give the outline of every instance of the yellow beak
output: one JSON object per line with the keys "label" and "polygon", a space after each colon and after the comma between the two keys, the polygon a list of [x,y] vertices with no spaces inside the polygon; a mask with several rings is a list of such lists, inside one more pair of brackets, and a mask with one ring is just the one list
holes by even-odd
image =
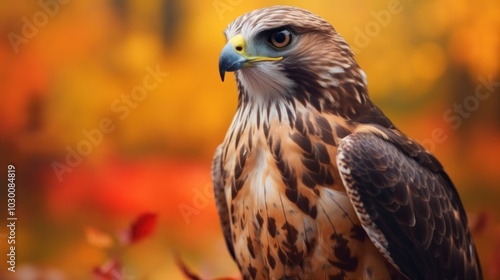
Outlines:
{"label": "yellow beak", "polygon": [[252,56],[247,54],[246,49],[246,43],[244,38],[240,33],[229,40],[222,50],[219,59],[219,70],[222,82],[224,80],[225,72],[230,71],[235,71],[240,69],[249,65],[253,62],[262,61],[275,61],[283,59],[280,57]]}

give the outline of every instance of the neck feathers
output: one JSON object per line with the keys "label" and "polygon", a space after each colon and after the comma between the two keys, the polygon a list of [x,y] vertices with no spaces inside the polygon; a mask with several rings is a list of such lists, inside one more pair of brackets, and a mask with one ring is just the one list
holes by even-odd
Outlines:
{"label": "neck feathers", "polygon": [[[272,77],[258,69],[249,68],[244,71],[236,73],[239,94],[238,109],[241,114],[248,115],[252,112],[259,112],[260,119],[277,117],[280,121],[294,121],[298,103],[301,107],[313,109],[319,113],[325,113],[337,115],[348,120],[355,120],[367,111],[373,110],[374,106],[369,99],[366,88],[367,84],[365,73],[356,65],[349,64],[343,65],[336,64],[320,71],[315,71],[294,65],[285,65],[286,71],[280,71],[282,77]],[[276,73],[276,71],[269,71],[269,73]]]}

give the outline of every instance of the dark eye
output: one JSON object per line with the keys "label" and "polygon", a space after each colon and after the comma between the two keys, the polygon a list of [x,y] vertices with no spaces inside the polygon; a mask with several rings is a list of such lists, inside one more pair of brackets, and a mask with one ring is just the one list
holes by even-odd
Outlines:
{"label": "dark eye", "polygon": [[290,31],[286,29],[281,29],[283,30],[279,30],[271,32],[268,38],[268,40],[274,47],[279,48],[283,48],[287,46],[291,43],[292,35]]}

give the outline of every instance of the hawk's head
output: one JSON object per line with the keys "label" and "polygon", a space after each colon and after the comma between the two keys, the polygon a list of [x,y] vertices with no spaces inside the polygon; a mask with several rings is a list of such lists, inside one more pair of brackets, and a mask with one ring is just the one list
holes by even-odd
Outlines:
{"label": "hawk's head", "polygon": [[253,11],[242,16],[230,23],[225,32],[228,41],[221,53],[219,63],[219,68],[222,80],[226,71],[236,71],[236,78],[238,82],[241,96],[252,99],[276,100],[282,98],[303,101],[320,101],[322,107],[336,107],[347,98],[356,103],[362,103],[367,100],[366,91],[366,80],[364,74],[353,58],[353,54],[348,45],[329,23],[315,14],[299,8],[282,6],[274,6]]}

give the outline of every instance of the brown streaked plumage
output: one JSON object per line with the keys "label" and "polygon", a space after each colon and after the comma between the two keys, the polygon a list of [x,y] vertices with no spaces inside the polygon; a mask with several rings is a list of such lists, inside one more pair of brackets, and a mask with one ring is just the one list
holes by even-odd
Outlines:
{"label": "brown streaked plumage", "polygon": [[225,32],[228,41],[221,54],[219,65],[222,79],[226,71],[235,71],[239,97],[237,112],[224,141],[217,149],[212,168],[216,200],[225,238],[230,252],[240,269],[244,279],[482,279],[481,268],[467,224],[467,217],[454,186],[436,158],[417,143],[400,132],[368,98],[365,75],[356,62],[348,45],[325,20],[307,11],[291,7],[275,6],[254,11],[239,17],[229,25]]}

